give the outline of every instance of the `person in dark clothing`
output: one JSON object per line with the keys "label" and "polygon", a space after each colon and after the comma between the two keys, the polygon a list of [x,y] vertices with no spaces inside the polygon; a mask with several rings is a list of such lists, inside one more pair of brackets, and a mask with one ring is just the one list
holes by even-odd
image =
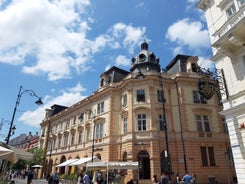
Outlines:
{"label": "person in dark clothing", "polygon": [[169,180],[167,171],[162,171],[161,179],[160,183],[163,184],[169,184]]}
{"label": "person in dark clothing", "polygon": [[32,171],[30,170],[27,175],[27,184],[31,184],[32,183],[33,175]]}

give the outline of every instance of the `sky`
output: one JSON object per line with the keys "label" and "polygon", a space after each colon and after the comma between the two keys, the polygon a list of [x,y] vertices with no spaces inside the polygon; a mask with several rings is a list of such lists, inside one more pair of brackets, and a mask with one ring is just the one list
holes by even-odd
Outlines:
{"label": "sky", "polygon": [[[131,58],[137,55],[140,51],[140,45],[144,40],[148,42],[150,51],[160,58],[161,69],[165,67],[177,54],[199,56],[199,65],[207,67],[214,66],[209,59],[212,55],[206,20],[203,12],[196,8],[197,0],[79,0],[0,0],[0,82],[1,86],[0,105],[0,116],[1,120],[0,141],[4,141],[7,135],[20,87],[22,86],[22,93],[13,124],[16,128],[15,133],[10,139],[24,133],[40,134],[40,124],[45,116],[45,110],[56,104],[70,106],[89,96],[98,89],[100,74],[113,66],[129,71],[131,66]],[[42,97],[43,105],[37,106],[34,102],[38,99],[28,94],[31,89],[37,96]]]}

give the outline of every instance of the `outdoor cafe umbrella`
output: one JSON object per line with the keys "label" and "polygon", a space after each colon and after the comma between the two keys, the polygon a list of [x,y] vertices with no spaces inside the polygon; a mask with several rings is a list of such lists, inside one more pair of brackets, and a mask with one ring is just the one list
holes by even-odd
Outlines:
{"label": "outdoor cafe umbrella", "polygon": [[18,160],[18,158],[14,151],[10,149],[0,146],[0,159],[6,160],[12,162],[12,163],[16,163]]}
{"label": "outdoor cafe umbrella", "polygon": [[42,168],[44,166],[40,165],[34,165],[30,167],[37,168]]}

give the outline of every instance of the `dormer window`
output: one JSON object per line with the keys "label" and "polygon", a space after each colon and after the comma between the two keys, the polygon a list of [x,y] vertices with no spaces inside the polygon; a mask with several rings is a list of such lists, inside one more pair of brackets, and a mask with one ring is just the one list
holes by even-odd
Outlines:
{"label": "dormer window", "polygon": [[140,54],[139,57],[139,62],[144,62],[146,58],[147,57],[143,54]]}

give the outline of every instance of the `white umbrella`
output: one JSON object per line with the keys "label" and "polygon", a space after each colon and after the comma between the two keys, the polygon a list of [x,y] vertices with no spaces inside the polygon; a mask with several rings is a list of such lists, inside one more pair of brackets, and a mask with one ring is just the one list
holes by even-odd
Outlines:
{"label": "white umbrella", "polygon": [[34,165],[31,167],[36,168],[42,168],[44,166],[40,165]]}
{"label": "white umbrella", "polygon": [[0,159],[7,160],[13,163],[16,163],[18,160],[17,156],[14,151],[1,146],[0,147]]}

